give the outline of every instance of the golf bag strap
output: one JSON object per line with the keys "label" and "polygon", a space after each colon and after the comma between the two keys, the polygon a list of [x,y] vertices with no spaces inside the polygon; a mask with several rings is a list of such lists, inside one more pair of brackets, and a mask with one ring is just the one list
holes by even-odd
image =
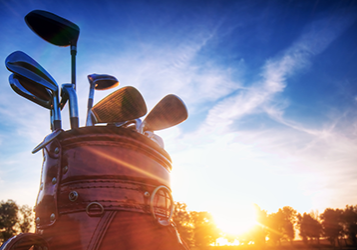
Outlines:
{"label": "golf bag strap", "polygon": [[34,249],[33,247],[34,250],[38,249],[49,250],[49,248],[48,244],[40,235],[32,233],[22,233],[20,234],[15,236],[6,241],[0,248],[0,250],[29,250],[33,245]]}
{"label": "golf bag strap", "polygon": [[103,239],[106,233],[109,226],[110,226],[111,222],[115,216],[117,212],[118,211],[107,211],[109,212],[105,212],[101,218],[101,219],[97,225],[97,226],[93,233],[91,238],[87,249],[90,250],[95,250],[100,249],[100,246]]}
{"label": "golf bag strap", "polygon": [[[97,225],[96,228],[93,233],[91,239],[87,248],[87,250],[99,250],[101,246],[102,241],[106,234],[106,233],[112,222],[117,213],[117,211],[109,211],[104,213]],[[173,237],[173,239],[176,239],[177,243],[180,247],[180,249],[185,250],[189,250],[188,246],[187,245],[184,241],[182,241],[181,237],[174,223],[172,221],[171,226],[167,227],[166,226],[167,230],[169,230]]]}

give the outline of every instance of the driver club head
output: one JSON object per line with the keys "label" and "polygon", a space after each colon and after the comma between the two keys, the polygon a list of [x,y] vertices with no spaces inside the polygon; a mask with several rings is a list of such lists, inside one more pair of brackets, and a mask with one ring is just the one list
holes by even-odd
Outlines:
{"label": "driver club head", "polygon": [[55,45],[60,46],[67,46],[71,45],[76,46],[78,39],[80,30],[78,26],[68,20],[49,12],[41,10],[35,10],[28,13],[25,17],[25,21],[29,28],[39,36],[48,42]]}
{"label": "driver club head", "polygon": [[185,105],[181,99],[175,95],[171,94],[166,96],[160,101],[157,104],[149,113],[144,120],[140,129],[141,134],[145,131],[155,131],[165,129],[171,127],[180,123],[187,119],[188,115],[187,109]]}
{"label": "driver club head", "polygon": [[89,123],[89,125],[93,125],[95,123],[117,123],[126,121],[136,119],[145,115],[147,111],[146,105],[144,100],[142,96],[139,91],[135,88],[130,86],[126,86],[112,93],[93,106],[90,112],[92,122]]}
{"label": "driver club head", "polygon": [[25,21],[31,30],[46,41],[57,46],[64,46],[62,47],[70,46],[71,56],[71,82],[74,86],[74,89],[76,89],[76,65],[77,43],[80,31],[79,27],[75,24],[66,19],[49,12],[41,10],[35,10],[28,13],[25,17]]}

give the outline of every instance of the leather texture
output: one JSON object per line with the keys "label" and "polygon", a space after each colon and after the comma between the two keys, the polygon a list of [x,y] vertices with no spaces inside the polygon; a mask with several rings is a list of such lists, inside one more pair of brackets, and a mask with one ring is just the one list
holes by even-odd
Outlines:
{"label": "leather texture", "polygon": [[[36,233],[42,236],[47,242],[51,250],[64,249],[68,250],[81,249],[95,250],[128,249],[158,249],[185,249],[175,228],[169,220],[173,208],[170,184],[171,159],[167,153],[154,142],[148,138],[130,129],[105,126],[101,127],[85,127],[63,132],[43,149],[44,160],[42,170],[41,183],[35,209],[37,226]],[[160,224],[160,220],[166,222]]]}

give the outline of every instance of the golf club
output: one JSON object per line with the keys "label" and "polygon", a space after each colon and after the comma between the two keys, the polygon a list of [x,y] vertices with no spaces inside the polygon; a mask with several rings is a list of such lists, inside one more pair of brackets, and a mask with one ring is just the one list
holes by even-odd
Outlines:
{"label": "golf club", "polygon": [[93,105],[94,94],[94,90],[106,90],[118,86],[119,84],[118,80],[113,76],[108,75],[104,74],[92,74],[87,76],[90,84],[89,94],[87,112],[86,125],[88,126],[90,122],[89,119],[89,114],[91,109]]}
{"label": "golf club", "polygon": [[46,88],[36,88],[31,83],[30,85],[28,79],[24,78],[19,75],[11,74],[9,78],[9,83],[12,88],[16,93],[37,104],[48,109],[50,109],[51,121],[51,130],[53,130],[54,126],[53,122],[54,120],[52,108],[52,97],[51,95]]}
{"label": "golf club", "polygon": [[[16,93],[37,104],[50,110],[52,105],[51,100],[51,96],[45,88],[35,88],[31,85],[27,83],[29,82],[24,78],[23,78],[19,75],[11,74],[9,77],[9,82],[11,87]],[[29,87],[30,91],[26,89]],[[35,92],[36,94],[33,93]]]}
{"label": "golf club", "polygon": [[77,43],[80,31],[79,27],[75,24],[61,17],[49,12],[41,10],[35,10],[28,13],[25,17],[25,21],[29,28],[35,32],[39,36],[48,42],[55,45],[60,46],[70,46],[71,54],[71,70],[72,76],[71,81],[74,86],[74,89],[76,89],[76,65]]}
{"label": "golf club", "polygon": [[130,120],[136,119],[145,115],[147,111],[146,105],[144,100],[142,96],[136,88],[129,86],[120,89],[112,93],[103,99],[99,102],[90,110],[89,115],[89,121],[88,126],[92,126],[97,123],[117,123],[124,122]]}
{"label": "golf club", "polygon": [[6,66],[9,71],[13,72],[17,79],[21,79],[21,83],[27,86],[26,89],[35,96],[42,98],[48,98],[47,94],[51,94],[51,122],[53,119],[53,125],[51,129],[53,130],[61,128],[61,118],[60,111],[58,103],[58,86],[56,82],[48,72],[32,58],[23,52],[19,51],[15,51],[6,58],[5,63]]}
{"label": "golf club", "polygon": [[69,100],[69,109],[70,117],[71,129],[75,129],[79,127],[79,125],[78,104],[76,92],[73,85],[71,84],[62,84],[61,91],[61,95],[62,99],[61,100],[60,107],[64,108],[63,107],[64,105],[65,104],[61,105],[62,103],[66,103],[67,100]]}
{"label": "golf club", "polygon": [[157,104],[149,113],[141,124],[139,132],[143,133],[146,131],[155,131],[165,129],[171,127],[180,123],[187,119],[188,115],[187,109],[185,105],[181,99],[175,95],[170,94],[166,96],[160,101]]}

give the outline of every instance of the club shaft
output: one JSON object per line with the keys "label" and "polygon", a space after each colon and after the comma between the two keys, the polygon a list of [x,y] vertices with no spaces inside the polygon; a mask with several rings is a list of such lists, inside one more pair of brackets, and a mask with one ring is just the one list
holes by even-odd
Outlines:
{"label": "club shaft", "polygon": [[62,128],[61,123],[61,118],[60,109],[58,104],[59,104],[58,96],[58,92],[54,92],[53,95],[53,130],[60,129]]}
{"label": "club shaft", "polygon": [[76,58],[77,50],[75,45],[71,45],[71,81],[73,85],[74,89],[75,91],[76,89]]}
{"label": "club shaft", "polygon": [[90,83],[90,87],[88,101],[87,109],[86,126],[90,126],[91,125],[90,112],[90,111],[93,106],[94,93],[95,89],[94,88],[94,84],[92,83]]}
{"label": "club shaft", "polygon": [[75,129],[79,127],[79,123],[78,104],[77,95],[73,85],[69,84],[63,84],[62,87],[62,97],[70,99],[69,100],[69,113],[70,117],[71,129]]}

